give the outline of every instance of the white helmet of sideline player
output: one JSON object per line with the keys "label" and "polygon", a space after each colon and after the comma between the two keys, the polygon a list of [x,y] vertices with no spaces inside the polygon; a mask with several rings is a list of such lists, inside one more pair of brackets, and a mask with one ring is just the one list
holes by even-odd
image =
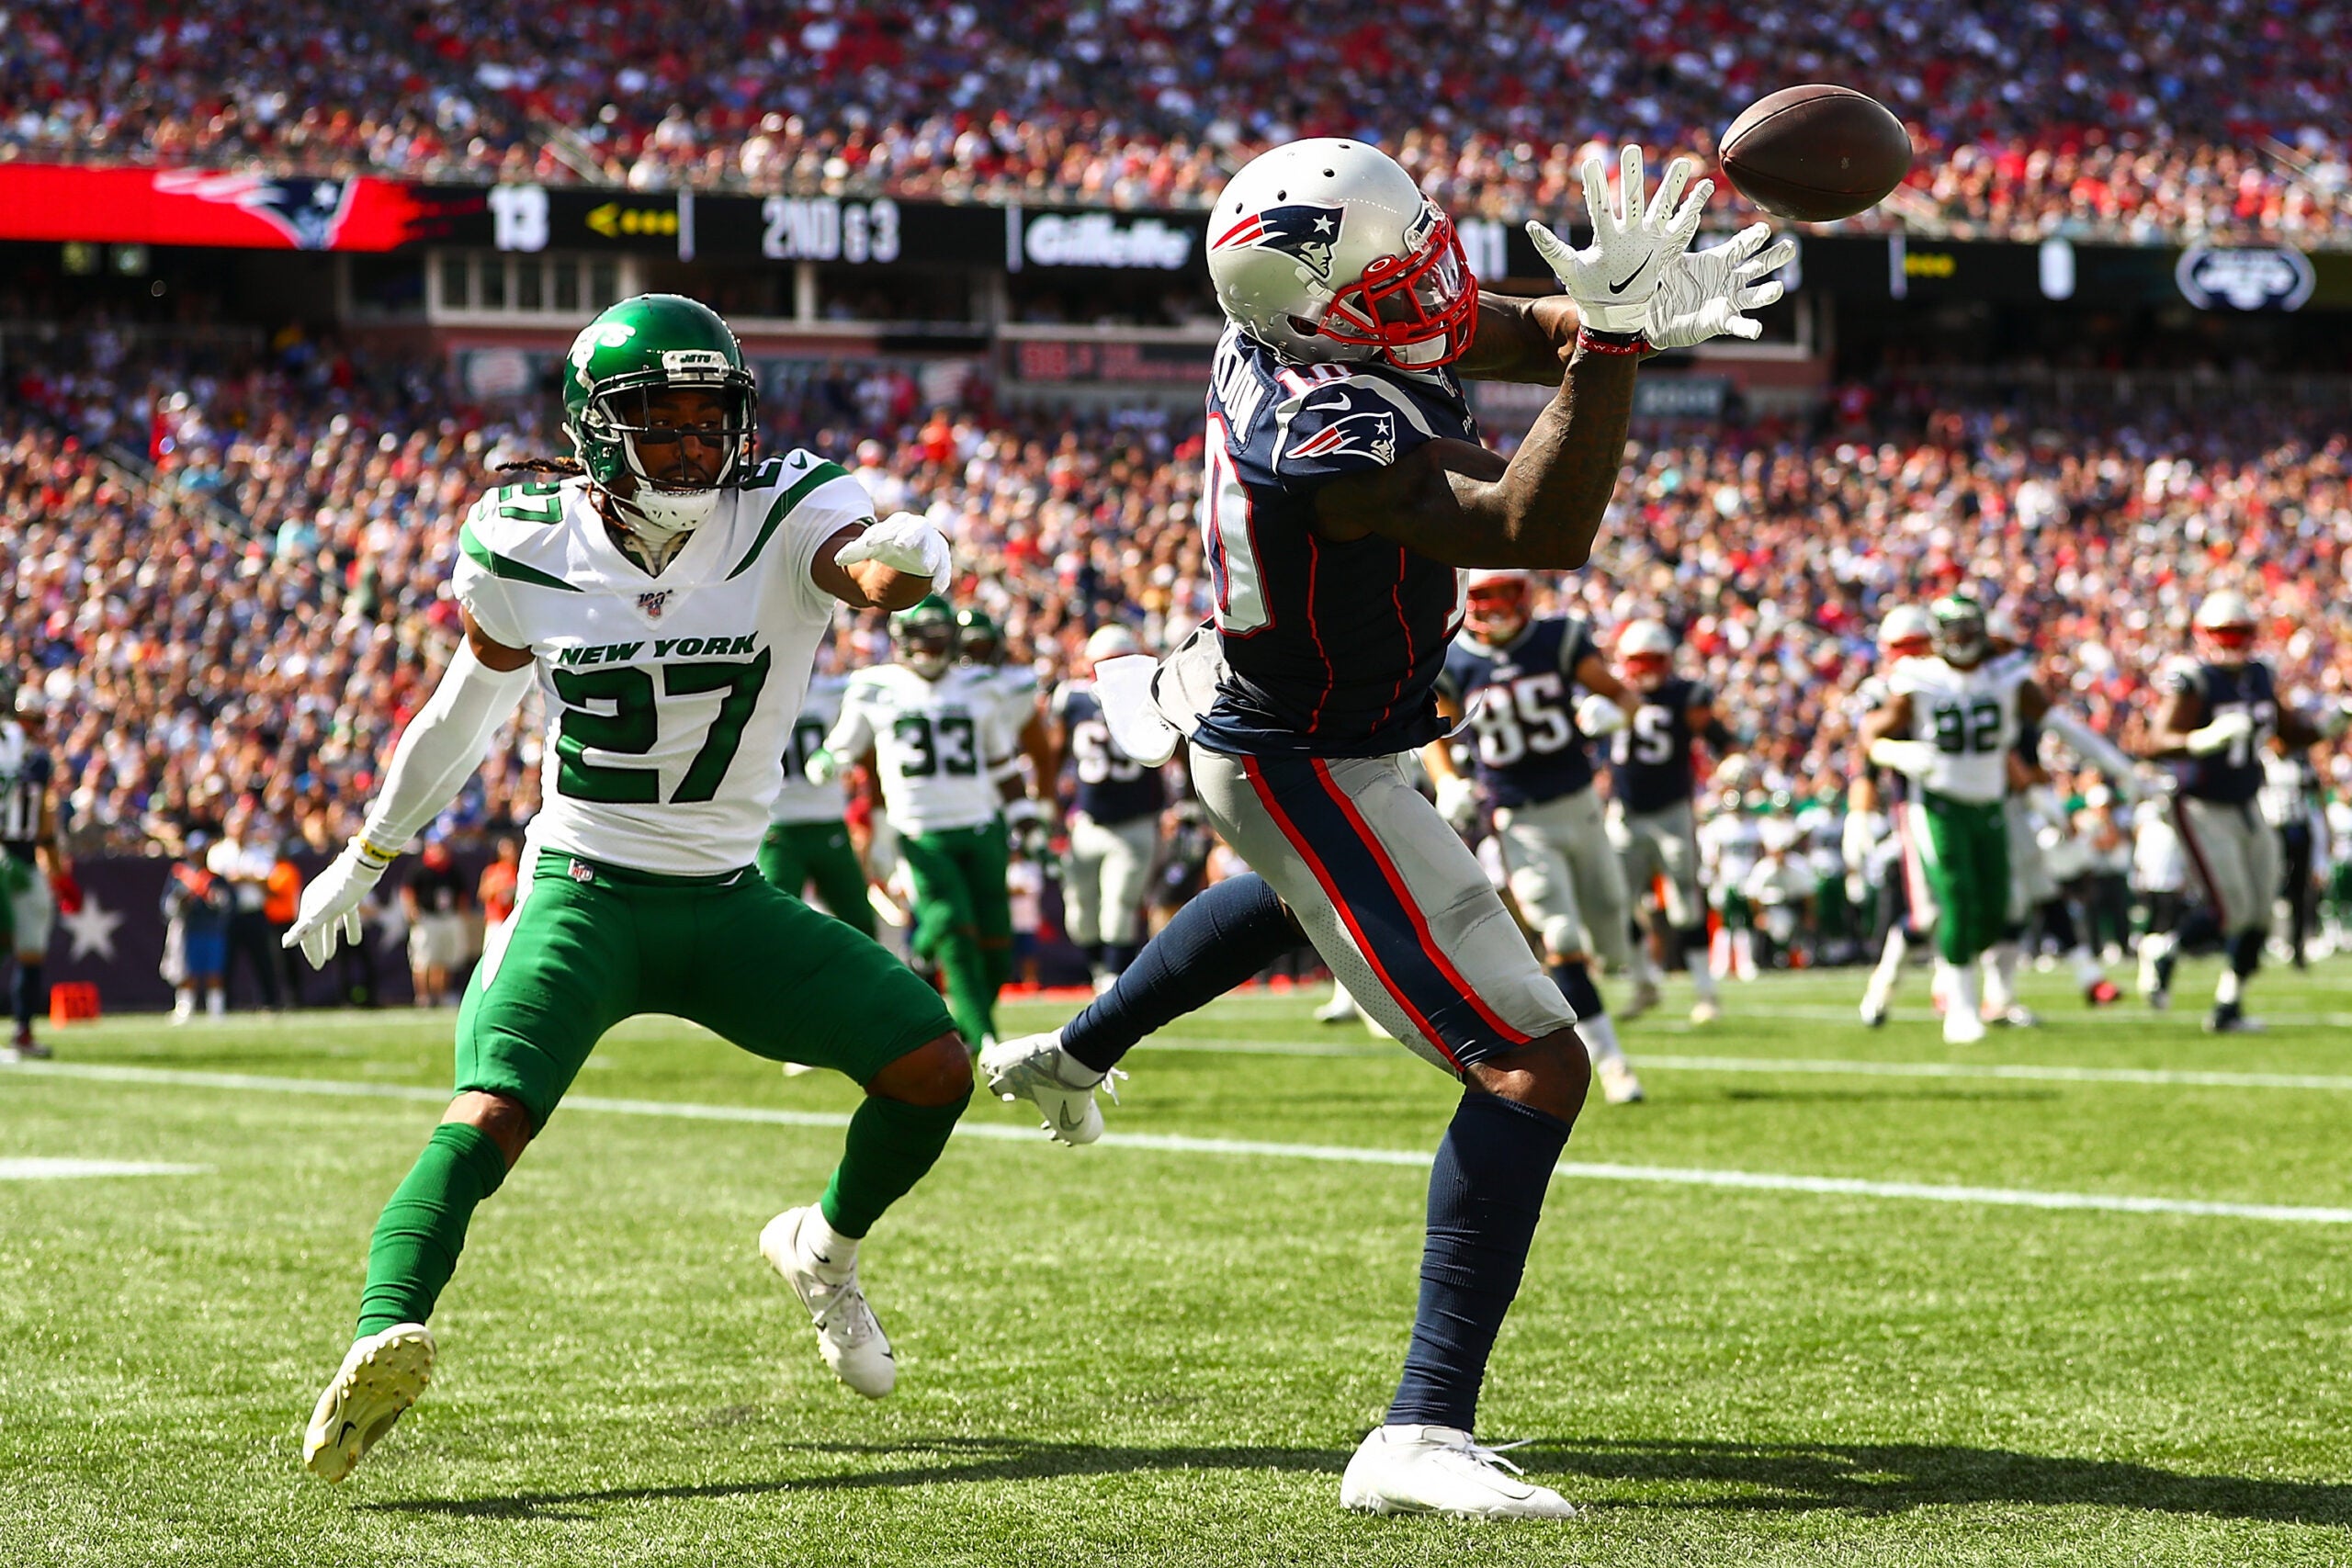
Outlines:
{"label": "white helmet of sideline player", "polygon": [[1931,651],[1935,631],[1934,618],[1921,606],[1906,604],[1895,606],[1886,613],[1879,627],[1878,639],[1883,653],[1890,660],[1923,656]]}
{"label": "white helmet of sideline player", "polygon": [[1428,369],[1452,361],[1468,347],[1475,327],[1476,288],[1452,223],[1400,164],[1375,147],[1350,139],[1317,138],[1290,142],[1261,153],[1233,175],[1212,207],[1207,259],[1216,293],[1226,316],[1248,334],[1293,363],[1385,360],[1405,369]]}
{"label": "white helmet of sideline player", "polygon": [[2245,595],[2233,590],[2219,590],[2203,596],[2193,616],[2193,628],[2208,657],[2215,663],[2228,665],[2243,664],[2251,653],[2256,636],[2256,617]]}
{"label": "white helmet of sideline player", "polygon": [[1084,648],[1085,657],[1090,666],[1114,658],[1139,654],[1142,650],[1141,644],[1132,630],[1123,624],[1107,623],[1095,630],[1088,638]]}
{"label": "white helmet of sideline player", "polygon": [[1533,589],[1533,576],[1524,570],[1490,568],[1469,570],[1464,580],[1464,626],[1473,637],[1493,648],[1511,642],[1525,626],[1530,617]]}
{"label": "white helmet of sideline player", "polygon": [[1675,639],[1665,625],[1653,617],[1634,620],[1622,629],[1615,649],[1634,685],[1644,692],[1654,691],[1670,673]]}

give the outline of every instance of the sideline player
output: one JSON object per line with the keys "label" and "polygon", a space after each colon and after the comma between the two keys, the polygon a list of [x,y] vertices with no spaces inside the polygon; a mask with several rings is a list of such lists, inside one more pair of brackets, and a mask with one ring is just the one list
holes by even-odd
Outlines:
{"label": "sideline player", "polygon": [[2243,1011],[2244,985],[2259,970],[2281,875],[2281,845],[2256,805],[2264,783],[2263,752],[2274,737],[2288,748],[2308,748],[2344,731],[2344,712],[2335,709],[2320,724],[2280,705],[2273,671],[2252,652],[2257,637],[2255,614],[2243,593],[2222,589],[2203,597],[2191,622],[2199,658],[2178,661],[2166,674],[2165,701],[2152,720],[2150,755],[2187,762],[2173,804],[2174,823],[2203,901],[2180,925],[2146,937],[2148,965],[2159,980],[2149,999],[2158,1008],[2168,1004],[2172,964],[2181,943],[2196,934],[2190,922],[2210,922],[2228,958],[2205,1027],[2214,1032],[2251,1032],[2262,1025]]}
{"label": "sideline player", "polygon": [[1051,697],[1049,735],[1053,755],[1069,759],[1075,784],[1063,877],[1066,934],[1087,956],[1097,990],[1107,989],[1139,952],[1144,901],[1159,852],[1159,817],[1167,802],[1161,773],[1129,758],[1110,734],[1091,677],[1092,666],[1102,660],[1141,653],[1141,645],[1129,628],[1116,624],[1098,627],[1084,644],[1085,672],[1061,683]]}
{"label": "sideline player", "polygon": [[58,841],[51,753],[41,742],[45,716],[38,692],[18,689],[12,676],[0,683],[0,893],[14,964],[10,990],[13,1030],[0,1062],[48,1059],[53,1052],[35,1037],[33,1024],[49,1008],[45,966],[58,910],[54,885],[65,872]]}
{"label": "sideline player", "polygon": [[[1468,719],[1475,776],[1461,774],[1446,738],[1424,747],[1421,757],[1433,781],[1440,812],[1460,831],[1472,828],[1483,795],[1490,807],[1509,891],[1544,947],[1549,972],[1572,1010],[1610,1104],[1638,1103],[1645,1092],[1625,1057],[1589,969],[1595,953],[1621,976],[1633,967],[1627,893],[1619,858],[1610,840],[1583,720],[1603,733],[1623,726],[1634,698],[1609,670],[1586,623],[1578,617],[1532,615],[1533,579],[1524,570],[1472,570],[1464,581],[1464,634],[1448,653],[1438,684],[1438,707],[1449,725]],[[1598,698],[1578,710],[1572,693],[1577,685]]]}
{"label": "sideline player", "polygon": [[566,361],[565,424],[578,464],[534,464],[561,474],[493,490],[468,515],[452,579],[466,633],[433,695],[402,733],[358,836],[307,890],[287,942],[322,967],[341,938],[357,939],[360,903],[401,846],[451,799],[526,692],[537,683],[549,713],[544,807],[528,826],[522,896],[470,982],[458,1022],[456,1098],[376,1226],[355,1344],[319,1399],[303,1444],[307,1468],[339,1482],[426,1387],[436,1348],[424,1322],[454,1269],[473,1210],[502,1185],[606,1029],[641,1011],[684,1016],[763,1056],[837,1067],[866,1089],[830,1185],[818,1203],[781,1213],[761,1232],[760,1248],[809,1310],[824,1359],[847,1385],[872,1398],[891,1391],[896,1367],[855,1275],[857,1241],[935,1162],[969,1097],[969,1060],[935,994],[876,944],[773,888],[751,868],[816,649],[837,601],[862,607],[908,604],[948,570],[948,546],[932,526],[905,513],[876,525],[865,491],[842,470],[802,451],[753,467],[754,382],[725,322],[695,300],[649,294],[611,306],[579,334]]}
{"label": "sideline player", "polygon": [[1862,732],[1871,761],[1911,775],[1921,786],[1915,822],[1925,875],[1936,903],[1937,989],[1946,999],[1943,1035],[1949,1043],[1972,1043],[1985,1036],[1977,960],[2003,938],[2008,925],[2012,894],[2005,802],[2009,791],[2011,755],[2022,725],[2045,722],[2085,756],[2128,784],[2132,765],[2111,744],[2053,707],[2024,660],[1994,658],[1984,614],[1973,598],[1955,592],[1929,608],[1935,626],[1933,657],[1906,659],[1891,672],[1886,703],[1864,719]]}
{"label": "sideline player", "polygon": [[812,676],[800,713],[794,721],[783,765],[783,783],[770,809],[770,824],[757,854],[760,873],[772,885],[799,899],[813,883],[828,911],[869,939],[876,935],[875,912],[869,897],[866,873],[848,829],[845,792],[837,777],[819,784],[807,775],[808,765],[840,716],[847,677],[820,672]]}
{"label": "sideline player", "polygon": [[[1912,782],[1905,774],[1871,761],[1865,747],[1849,787],[1846,862],[1873,890],[1874,943],[1880,954],[1859,1007],[1862,1021],[1871,1028],[1883,1027],[1913,941],[1926,938],[1932,926],[1936,909],[1917,850],[1919,829],[1913,816]],[[1915,604],[1897,604],[1884,612],[1878,632],[1882,668],[1863,681],[1857,696],[1864,716],[1886,704],[1892,672],[1906,660],[1929,657],[1934,652],[1935,621],[1927,610]]]}
{"label": "sideline player", "polygon": [[[1493,1341],[1517,1290],[1548,1187],[1592,1073],[1574,1017],[1467,847],[1407,777],[1406,757],[1443,732],[1432,694],[1453,631],[1462,568],[1574,569],[1585,563],[1621,467],[1637,358],[1645,351],[1761,330],[1741,312],[1773,301],[1791,246],[1767,250],[1762,224],[1703,254],[1687,252],[1709,185],[1678,207],[1688,170],[1678,162],[1645,205],[1639,149],[1623,152],[1623,206],[1609,204],[1598,159],[1583,170],[1594,243],[1574,253],[1539,224],[1529,231],[1569,295],[1530,301],[1478,292],[1448,220],[1394,160],[1361,141],[1317,138],[1270,150],[1236,175],[1211,209],[1209,268],[1229,325],[1213,363],[1201,513],[1216,614],[1153,678],[1156,713],[1132,716],[1189,737],[1193,784],[1208,820],[1256,872],[1222,880],[1183,907],[1110,991],[1061,1031],[1002,1043],[982,1061],[997,1093],[1031,1099],[1063,1142],[1091,1142],[1102,1130],[1092,1089],[1142,1035],[1238,984],[1306,938],[1387,1031],[1462,1082],[1464,1091],[1434,1160],[1419,1304],[1405,1372],[1385,1424],[1364,1438],[1340,1483],[1343,1506],[1372,1511],[1560,1518],[1575,1510],[1472,1438],[1477,1395]],[[1559,389],[1508,462],[1481,446],[1459,376],[1551,384]]]}
{"label": "sideline player", "polygon": [[[1663,887],[1662,900],[1648,919],[1668,964],[1679,961],[1691,976],[1697,996],[1690,1015],[1693,1022],[1712,1022],[1720,1015],[1714,980],[1708,959],[1705,908],[1701,884],[1694,802],[1696,793],[1695,742],[1702,738],[1718,761],[1738,752],[1739,741],[1715,714],[1712,689],[1673,671],[1675,639],[1662,621],[1645,618],[1630,623],[1618,637],[1615,650],[1636,702],[1627,725],[1611,737],[1611,756],[1612,794],[1608,828],[1636,908],[1648,912],[1646,895],[1654,883]],[[1634,1002],[1622,1016],[1633,1018],[1658,1002],[1658,964],[1645,948],[1636,951],[1637,983]]]}
{"label": "sideline player", "polygon": [[808,764],[808,777],[824,782],[872,752],[886,812],[912,879],[915,899],[914,953],[937,965],[945,976],[949,1010],[974,1049],[994,1038],[994,1000],[1012,972],[1012,927],[1007,883],[1008,846],[998,779],[1013,749],[1010,711],[991,670],[952,662],[957,628],[946,600],[933,595],[895,614],[889,623],[896,662],[855,672],[844,691],[840,717]]}

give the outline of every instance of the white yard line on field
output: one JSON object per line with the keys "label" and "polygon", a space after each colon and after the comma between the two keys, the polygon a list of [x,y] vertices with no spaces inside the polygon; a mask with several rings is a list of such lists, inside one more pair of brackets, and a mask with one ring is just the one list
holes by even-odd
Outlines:
{"label": "white yard line on field", "polygon": [[212,1168],[200,1165],[60,1157],[0,1157],[0,1180],[35,1180],[138,1176],[195,1175],[208,1173]]}
{"label": "white yard line on field", "polygon": [[[1694,1168],[1569,1163],[1556,1168],[1560,1178],[2052,1210],[2081,1210],[2352,1225],[2352,1208],[2240,1203],[2117,1194],[2077,1193]],[[24,1076],[239,1091],[440,1102],[448,1092],[422,1087],[84,1064],[25,1064],[16,1070]],[[1100,1140],[1106,1146],[1178,1154],[1296,1160],[1426,1169],[1431,1156],[1417,1151],[1193,1137],[1185,1134],[1114,1134]],[[570,1111],[727,1122],[841,1129],[851,1121],[847,1114],[573,1095],[562,1101]],[[966,1122],[956,1129],[958,1136],[998,1142],[1037,1143],[1041,1133],[1003,1123]]]}

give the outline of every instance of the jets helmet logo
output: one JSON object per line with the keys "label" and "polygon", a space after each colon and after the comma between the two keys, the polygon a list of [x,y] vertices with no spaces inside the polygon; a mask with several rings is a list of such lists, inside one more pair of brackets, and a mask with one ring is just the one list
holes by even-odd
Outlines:
{"label": "jets helmet logo", "polygon": [[1258,248],[1280,252],[1295,257],[1317,278],[1328,283],[1331,276],[1332,254],[1344,216],[1344,209],[1336,205],[1290,204],[1269,208],[1241,220],[1214,240],[1211,251],[1241,248]]}

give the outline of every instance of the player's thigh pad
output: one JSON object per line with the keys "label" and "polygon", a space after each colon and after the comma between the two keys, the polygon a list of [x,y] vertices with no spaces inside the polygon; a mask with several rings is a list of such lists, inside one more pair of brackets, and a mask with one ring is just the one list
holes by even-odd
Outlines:
{"label": "player's thigh pad", "polygon": [[1585,933],[1590,916],[1579,902],[1579,883],[1570,862],[1555,800],[1538,806],[1503,808],[1494,814],[1512,897],[1554,956],[1588,952]]}
{"label": "player's thigh pad", "polygon": [[1102,874],[1106,855],[1106,832],[1090,819],[1079,816],[1070,819],[1068,850],[1063,858],[1064,931],[1071,942],[1081,948],[1091,947],[1104,940],[1101,922],[1103,910]]}
{"label": "player's thigh pad", "polygon": [[1310,940],[1344,985],[1390,1032],[1428,1059],[1455,1072],[1573,1024],[1575,1019],[1460,837],[1406,779],[1400,759],[1238,758],[1194,746],[1192,752],[1195,786],[1215,827],[1298,917]]}
{"label": "player's thigh pad", "polygon": [[1664,911],[1669,924],[1679,930],[1699,925],[1703,917],[1700,875],[1700,860],[1692,808],[1687,802],[1639,818],[1640,832],[1649,843],[1664,883]]}
{"label": "player's thigh pad", "polygon": [[541,852],[533,874],[521,880],[512,916],[492,934],[468,986],[457,1025],[455,1090],[493,1092],[519,1100],[542,1127],[603,1033],[639,1009],[644,926],[649,915],[659,917],[644,889],[626,887],[601,874],[592,881],[575,879],[566,868],[585,863],[554,852]]}
{"label": "player's thigh pad", "polygon": [[2268,832],[2252,807],[2179,795],[2175,801],[2175,824],[2188,862],[2193,886],[2211,904],[2224,935],[2266,926],[2276,881],[2257,882],[2258,854],[2252,841],[2256,831]]}
{"label": "player's thigh pad", "polygon": [[915,896],[917,923],[914,942],[916,952],[927,954],[936,951],[936,944],[956,928],[976,929],[975,902],[963,867],[944,833],[901,834],[899,851],[910,874]]}
{"label": "player's thigh pad", "polygon": [[1136,942],[1141,931],[1144,904],[1159,858],[1159,837],[1157,815],[1111,826],[1107,830],[1119,847],[1105,858],[1102,879],[1103,904],[1102,921],[1103,941],[1127,945]]}
{"label": "player's thigh pad", "polygon": [[1631,904],[1622,860],[1608,840],[1602,805],[1595,791],[1588,789],[1546,804],[1540,809],[1557,812],[1557,821],[1549,829],[1560,846],[1575,885],[1577,905],[1584,921],[1587,950],[1598,953],[1611,972],[1623,974],[1632,967],[1629,919]]}
{"label": "player's thigh pad", "polygon": [[875,941],[747,874],[738,881],[681,905],[662,966],[658,1009],[685,1017],[761,1057],[837,1069],[863,1085],[891,1062],[956,1028],[937,993]]}
{"label": "player's thigh pad", "polygon": [[27,866],[21,886],[15,889],[9,898],[11,933],[9,939],[17,954],[36,963],[44,958],[54,931],[56,904],[49,881],[35,866]]}

